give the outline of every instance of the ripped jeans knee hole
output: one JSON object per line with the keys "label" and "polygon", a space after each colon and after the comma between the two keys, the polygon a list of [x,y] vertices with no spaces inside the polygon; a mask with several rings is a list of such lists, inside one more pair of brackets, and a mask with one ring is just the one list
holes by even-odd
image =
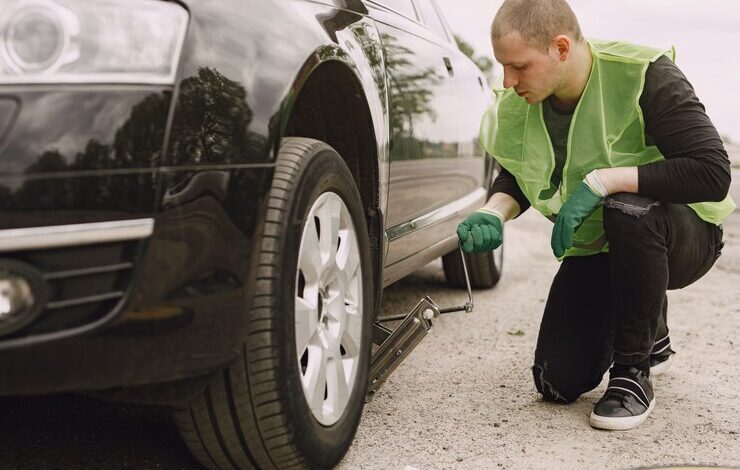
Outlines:
{"label": "ripped jeans knee hole", "polygon": [[638,218],[647,214],[651,209],[660,205],[660,202],[651,198],[637,194],[627,193],[617,193],[605,198],[603,205],[605,209],[615,209],[625,214]]}

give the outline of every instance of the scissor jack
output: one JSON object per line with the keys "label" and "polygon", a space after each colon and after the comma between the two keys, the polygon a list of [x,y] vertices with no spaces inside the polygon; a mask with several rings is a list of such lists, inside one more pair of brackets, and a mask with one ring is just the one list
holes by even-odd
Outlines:
{"label": "scissor jack", "polygon": [[[409,313],[381,317],[373,324],[373,342],[379,346],[378,350],[372,355],[368,384],[367,401],[371,400],[379,388],[396,368],[424,338],[432,328],[432,320],[443,314],[458,312],[472,312],[474,307],[470,282],[464,253],[461,245],[458,246],[463,266],[468,295],[468,300],[464,305],[446,308],[441,308],[428,296],[421,299]],[[403,320],[396,329],[392,330],[382,324],[386,322]]]}

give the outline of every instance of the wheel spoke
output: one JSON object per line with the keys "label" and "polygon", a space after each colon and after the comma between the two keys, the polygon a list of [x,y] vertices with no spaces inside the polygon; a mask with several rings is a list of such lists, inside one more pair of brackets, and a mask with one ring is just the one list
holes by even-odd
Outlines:
{"label": "wheel spoke", "polygon": [[345,357],[356,357],[359,353],[359,347],[361,339],[362,325],[362,317],[358,314],[348,314],[345,328],[343,329],[340,342],[345,351]]}
{"label": "wheel spoke", "polygon": [[[331,321],[330,323],[330,327],[334,327],[333,323],[336,323],[337,327],[343,330],[346,320],[347,313],[344,298],[344,292],[334,290],[330,292],[330,296],[326,300],[326,313],[329,317]],[[330,328],[331,331],[341,331],[334,328]],[[339,336],[337,333],[335,336]]]}
{"label": "wheel spoke", "polygon": [[[359,254],[356,249],[350,249],[346,253],[341,249],[337,259],[337,265],[340,273],[337,277],[342,289],[349,295],[361,281],[358,277],[360,264]],[[351,247],[355,245],[354,236],[346,237],[347,244]]]}
{"label": "wheel spoke", "polygon": [[337,198],[328,198],[324,203],[316,212],[320,222],[320,234],[319,244],[323,266],[330,266],[334,264],[339,240],[339,235],[340,215],[342,207],[342,202]]}
{"label": "wheel spoke", "polygon": [[[359,255],[356,250],[351,250],[345,258],[340,277],[343,280],[339,283],[343,285],[344,297],[342,300],[344,314],[340,337],[345,350],[352,356],[357,355],[358,345],[360,341],[362,326],[362,313],[359,305],[361,294],[361,276]],[[348,237],[352,239],[355,237]]]}
{"label": "wheel spoke", "polygon": [[327,361],[327,373],[326,377],[327,383],[327,402],[332,414],[340,414],[349,397],[349,390],[341,357],[332,356]]}
{"label": "wheel spoke", "polygon": [[343,271],[348,267],[347,264],[353,254],[356,254],[357,248],[354,234],[348,230],[341,230],[339,235],[342,239],[342,243],[337,252],[336,263],[338,268]]}
{"label": "wheel spoke", "polygon": [[308,220],[304,229],[301,245],[300,257],[298,261],[298,267],[303,273],[306,279],[306,283],[310,284],[318,282],[322,269],[322,262],[320,252],[320,243],[315,222],[312,218]]}
{"label": "wheel spoke", "polygon": [[303,298],[297,297],[295,303],[296,344],[298,358],[300,359],[309,343],[317,330],[318,316],[317,307],[314,302],[313,305]]}
{"label": "wheel spoke", "polygon": [[325,349],[319,346],[309,346],[309,352],[308,365],[304,379],[304,388],[310,408],[317,414],[323,413],[324,394],[327,386],[327,355]]}

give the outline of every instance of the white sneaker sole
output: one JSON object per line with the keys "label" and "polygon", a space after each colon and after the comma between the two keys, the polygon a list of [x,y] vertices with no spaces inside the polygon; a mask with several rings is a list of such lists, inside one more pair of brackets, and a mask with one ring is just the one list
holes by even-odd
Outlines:
{"label": "white sneaker sole", "polygon": [[666,360],[659,364],[650,368],[650,375],[653,376],[661,375],[668,371],[674,361],[675,354],[671,354]]}
{"label": "white sneaker sole", "polygon": [[596,415],[593,411],[590,416],[590,424],[593,428],[608,430],[627,430],[635,428],[644,422],[654,409],[656,402],[654,397],[648,408],[642,415],[627,417],[607,417]]}

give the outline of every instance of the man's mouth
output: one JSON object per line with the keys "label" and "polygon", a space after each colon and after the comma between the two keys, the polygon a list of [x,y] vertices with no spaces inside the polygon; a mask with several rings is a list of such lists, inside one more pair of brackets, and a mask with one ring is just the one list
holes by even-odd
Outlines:
{"label": "man's mouth", "polygon": [[517,91],[517,94],[522,97],[528,92],[525,91]]}

